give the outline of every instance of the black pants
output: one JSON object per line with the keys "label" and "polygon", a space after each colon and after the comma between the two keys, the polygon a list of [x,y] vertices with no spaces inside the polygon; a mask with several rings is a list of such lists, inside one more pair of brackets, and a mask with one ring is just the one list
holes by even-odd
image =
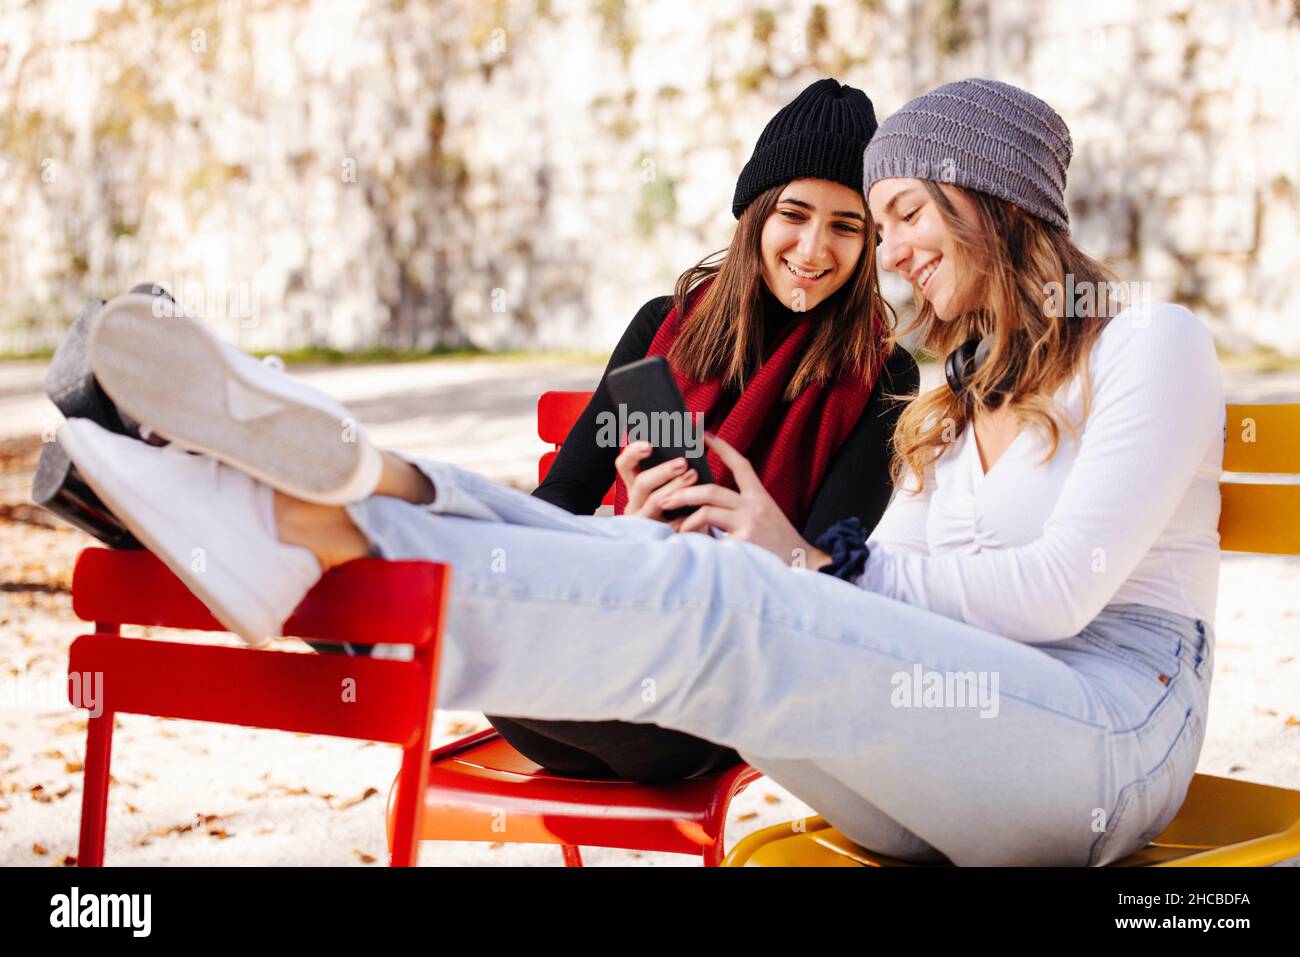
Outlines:
{"label": "black pants", "polygon": [[[648,784],[659,784],[724,771],[742,762],[738,752],[671,728],[620,721],[570,721],[511,718],[488,715],[488,719],[501,736],[521,754],[552,772],[563,776],[599,779],[622,779]],[[307,642],[320,653],[369,656],[370,645],[341,645],[319,642]]]}
{"label": "black pants", "polygon": [[540,720],[486,715],[488,719],[505,740],[526,757],[554,773],[565,776],[604,779],[623,779],[648,784],[665,783],[723,771],[742,762],[735,750],[678,731],[654,725],[617,721],[584,721]]}

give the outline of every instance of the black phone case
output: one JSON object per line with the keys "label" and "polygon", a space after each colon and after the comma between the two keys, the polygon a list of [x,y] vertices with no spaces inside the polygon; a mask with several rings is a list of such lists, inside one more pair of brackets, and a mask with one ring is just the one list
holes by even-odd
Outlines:
{"label": "black phone case", "polygon": [[[694,421],[689,413],[666,360],[659,355],[632,362],[611,371],[606,380],[610,395],[616,407],[623,406],[628,414],[639,411],[652,421],[655,413],[669,413],[682,417],[683,427],[694,428]],[[648,467],[685,456],[689,466],[697,471],[696,485],[711,484],[714,479],[706,458],[707,451],[701,442],[701,455],[691,456],[683,445],[656,445],[646,462]],[[687,506],[663,511],[663,517],[672,520],[691,514],[698,506]]]}

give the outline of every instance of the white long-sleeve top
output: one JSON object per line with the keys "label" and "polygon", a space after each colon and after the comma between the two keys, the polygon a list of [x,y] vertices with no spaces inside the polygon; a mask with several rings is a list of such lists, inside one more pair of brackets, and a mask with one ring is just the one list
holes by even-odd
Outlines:
{"label": "white long-sleeve top", "polygon": [[[1212,623],[1216,605],[1220,556],[1218,532],[1225,412],[1218,361],[1210,333],[1188,309],[1163,302],[1126,308],[1106,325],[1089,355],[1092,405],[1076,444],[1064,427],[1055,456],[1043,466],[1048,443],[1039,427],[1026,426],[985,475],[971,426],[928,468],[925,492],[915,496],[915,475],[908,473],[869,540],[870,554],[858,586],[1022,642],[1053,642],[1078,634],[1107,603],[1142,603]],[[1077,376],[1055,393],[1056,402],[1077,424],[1082,412],[1082,376]]]}

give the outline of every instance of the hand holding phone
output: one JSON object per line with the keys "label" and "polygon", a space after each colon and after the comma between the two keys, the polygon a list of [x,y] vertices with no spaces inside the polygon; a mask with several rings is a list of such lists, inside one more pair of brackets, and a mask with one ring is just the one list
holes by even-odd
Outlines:
{"label": "hand holding phone", "polygon": [[[661,357],[650,357],[621,367],[610,372],[606,381],[615,409],[619,434],[626,435],[629,447],[620,455],[619,461],[625,469],[630,462],[641,462],[640,473],[653,477],[653,492],[664,491],[669,483],[674,489],[683,485],[682,474],[692,470],[697,474],[696,483],[707,484],[715,482],[706,458],[702,417],[693,415],[688,411],[666,361]],[[695,505],[662,512],[663,519],[673,522],[695,511]],[[648,443],[649,451],[633,449],[634,443]],[[685,458],[684,467],[674,468],[673,463]],[[619,469],[632,495],[632,485]]]}

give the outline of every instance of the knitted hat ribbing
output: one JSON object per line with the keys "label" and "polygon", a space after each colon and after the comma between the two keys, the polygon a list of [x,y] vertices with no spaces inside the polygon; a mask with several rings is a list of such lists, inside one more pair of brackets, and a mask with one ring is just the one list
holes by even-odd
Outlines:
{"label": "knitted hat ribbing", "polygon": [[827,78],[813,83],[771,119],[760,136],[753,154],[740,174],[733,200],[733,214],[738,219],[752,200],[772,186],[802,178],[818,178],[840,183],[856,190],[862,189],[862,151],[878,128],[873,105],[864,92]]}
{"label": "knitted hat ribbing", "polygon": [[1069,217],[1065,201],[1066,174],[1074,146],[1064,120],[1044,101],[1008,83],[975,78],[949,83],[909,101],[882,124],[864,152],[864,194],[880,179],[903,177],[948,182],[1006,200],[1068,233]]}

